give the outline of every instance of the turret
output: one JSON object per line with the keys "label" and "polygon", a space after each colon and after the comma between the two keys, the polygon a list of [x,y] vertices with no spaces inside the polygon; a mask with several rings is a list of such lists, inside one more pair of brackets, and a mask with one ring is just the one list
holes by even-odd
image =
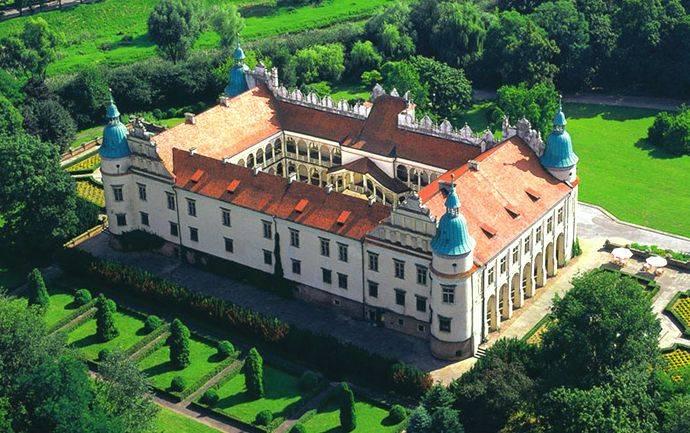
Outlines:
{"label": "turret", "polygon": [[553,176],[562,181],[573,182],[576,178],[576,166],[579,159],[573,150],[572,141],[570,136],[565,128],[567,121],[562,108],[562,102],[559,100],[559,110],[555,116],[553,122],[553,129],[547,138],[544,152],[540,158],[540,162]]}
{"label": "turret", "polygon": [[439,221],[436,234],[431,242],[432,254],[432,288],[431,303],[433,311],[431,329],[431,350],[434,355],[443,359],[455,359],[468,357],[473,354],[475,344],[472,337],[472,315],[473,291],[471,273],[473,266],[473,252],[476,242],[470,235],[466,221],[460,210],[460,200],[455,189],[455,183],[450,183],[445,203],[446,211]]}
{"label": "turret", "polygon": [[244,64],[245,56],[244,52],[239,43],[238,44],[234,52],[233,57],[234,64],[229,73],[228,84],[225,89],[224,92],[226,96],[231,97],[238,95],[248,90],[249,86],[247,80],[247,74],[249,70],[248,66]]}

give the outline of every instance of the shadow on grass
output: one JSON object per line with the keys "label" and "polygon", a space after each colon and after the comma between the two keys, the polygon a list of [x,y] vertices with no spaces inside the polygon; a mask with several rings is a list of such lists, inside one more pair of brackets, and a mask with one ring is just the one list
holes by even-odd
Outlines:
{"label": "shadow on grass", "polygon": [[171,361],[166,361],[166,362],[150,367],[142,371],[147,377],[152,377],[174,371],[183,371],[181,370],[175,369]]}
{"label": "shadow on grass", "polygon": [[220,410],[225,410],[242,403],[246,403],[252,401],[248,391],[245,390],[237,393],[221,399],[220,399],[216,405],[216,407],[222,409]]}
{"label": "shadow on grass", "polygon": [[67,310],[74,310],[79,308],[80,306],[81,308],[81,304],[80,304],[74,300],[72,301],[64,307]]}
{"label": "shadow on grass", "polygon": [[662,149],[651,144],[645,139],[640,139],[635,143],[635,147],[641,150],[646,151],[649,156],[656,159],[674,159],[683,157],[685,155],[672,153],[664,149]]}
{"label": "shadow on grass", "polygon": [[77,348],[84,348],[93,345],[98,344],[103,342],[98,338],[97,334],[93,334],[88,336],[87,336],[75,341],[71,344],[72,347]]}
{"label": "shadow on grass", "polygon": [[135,334],[138,336],[144,336],[150,334],[150,332],[146,330],[146,328],[147,327],[143,326],[141,328],[137,330]]}
{"label": "shadow on grass", "polygon": [[614,106],[608,105],[589,104],[579,103],[566,103],[564,109],[566,116],[570,119],[584,119],[593,118],[600,116],[605,120],[618,121],[637,120],[655,116],[660,111],[650,109]]}

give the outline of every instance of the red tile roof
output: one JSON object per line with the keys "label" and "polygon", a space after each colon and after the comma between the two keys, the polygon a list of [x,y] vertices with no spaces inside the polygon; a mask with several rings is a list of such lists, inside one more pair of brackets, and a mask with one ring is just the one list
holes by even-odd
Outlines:
{"label": "red tile roof", "polygon": [[340,171],[351,171],[357,173],[370,175],[384,187],[395,193],[402,193],[411,189],[404,183],[398,179],[389,177],[377,164],[368,158],[364,157],[340,166],[335,166],[329,169],[327,173],[336,173]]}
{"label": "red tile roof", "polygon": [[283,101],[276,101],[280,120],[283,129],[287,131],[295,132],[313,136],[341,143],[349,138],[356,136],[364,123],[364,120],[313,108],[306,107]]}
{"label": "red tile roof", "polygon": [[[391,210],[386,206],[376,203],[369,205],[367,201],[335,192],[327,193],[323,188],[302,182],[289,183],[287,179],[262,172],[255,175],[251,169],[223,162],[213,158],[197,154],[192,156],[187,151],[173,149],[172,153],[176,186],[195,193],[230,203],[282,219],[354,239],[360,239],[390,215]],[[209,174],[196,183],[190,180],[197,169]],[[295,209],[302,200],[307,200],[309,204],[300,213]],[[237,182],[233,193],[228,192],[228,185]],[[350,213],[345,216],[343,210]]]}
{"label": "red tile roof", "polygon": [[[509,245],[516,238],[570,192],[571,188],[553,177],[542,167],[535,153],[520,138],[512,137],[476,158],[481,163],[478,170],[469,170],[467,164],[446,173],[420,191],[420,199],[430,210],[432,214],[438,218],[446,211],[444,205],[445,199],[439,189],[439,182],[450,182],[452,174],[455,178],[456,190],[461,201],[461,210],[467,221],[470,234],[478,241],[474,253],[475,261],[480,264],[485,263]],[[513,218],[506,210],[507,205],[520,214],[520,218]],[[538,194],[541,198],[535,202],[526,191]]]}

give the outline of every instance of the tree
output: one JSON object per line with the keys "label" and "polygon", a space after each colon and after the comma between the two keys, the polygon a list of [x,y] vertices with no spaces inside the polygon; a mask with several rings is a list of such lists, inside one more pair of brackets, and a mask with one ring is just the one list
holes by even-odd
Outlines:
{"label": "tree", "polygon": [[372,42],[367,40],[367,41],[356,41],[350,51],[348,62],[348,70],[353,77],[360,77],[363,72],[378,69],[382,61],[382,57],[374,46]]}
{"label": "tree", "polygon": [[97,329],[96,333],[100,341],[105,342],[109,341],[115,338],[119,335],[119,331],[117,330],[113,316],[115,309],[115,305],[113,301],[109,300],[102,294],[97,298],[96,305],[97,310],[96,315],[96,319]]}
{"label": "tree", "polygon": [[515,10],[521,13],[530,13],[533,9],[539,5],[544,3],[549,0],[497,0],[497,5],[500,10]]}
{"label": "tree", "polygon": [[215,10],[212,16],[211,23],[213,28],[220,37],[220,47],[226,50],[234,49],[239,42],[239,35],[243,29],[245,24],[243,19],[238,11],[237,6],[233,4],[225,4]]}
{"label": "tree", "polygon": [[3,182],[0,182],[0,214],[5,218],[5,223],[0,229],[0,248],[13,252],[16,259],[29,256],[40,257],[47,255],[75,234],[78,222],[75,211],[76,207],[76,198],[74,182],[60,166],[57,148],[28,135],[0,135],[0,171],[3,175]]}
{"label": "tree", "polygon": [[454,396],[445,386],[438,384],[434,384],[423,397],[421,401],[421,406],[425,408],[432,415],[437,409],[452,406],[454,402]]}
{"label": "tree", "polygon": [[660,433],[685,433],[690,431],[690,394],[685,395],[678,395],[673,397],[668,401],[663,403],[661,408],[662,419]]}
{"label": "tree", "polygon": [[171,334],[169,338],[170,354],[170,361],[175,369],[185,369],[190,363],[190,349],[189,345],[190,331],[179,319],[174,319],[170,327]]}
{"label": "tree", "polygon": [[503,86],[498,89],[496,107],[493,117],[494,121],[497,127],[505,116],[514,122],[520,119],[525,118],[529,120],[534,128],[539,131],[545,136],[553,129],[553,119],[558,109],[558,95],[553,85],[549,83],[541,83],[528,87],[524,82],[516,86]]}
{"label": "tree", "polygon": [[425,106],[428,102],[428,88],[421,83],[420,77],[415,68],[408,62],[400,61],[388,62],[384,64],[381,71],[383,78],[383,86],[389,90],[396,88],[400,95],[409,91],[412,99],[420,106]]}
{"label": "tree", "polygon": [[27,278],[28,292],[28,301],[29,305],[36,305],[42,308],[48,307],[50,301],[46,286],[41,272],[35,267],[29,274]]}
{"label": "tree", "polygon": [[459,414],[456,410],[446,407],[441,407],[432,414],[432,424],[430,433],[464,433],[464,429],[459,419]]}
{"label": "tree", "polygon": [[563,297],[554,301],[553,312],[554,320],[542,337],[542,347],[547,383],[557,386],[561,385],[590,387],[610,379],[609,372],[618,370],[626,365],[634,365],[645,371],[656,365],[660,327],[658,320],[652,312],[650,298],[646,295],[638,282],[631,278],[622,278],[618,274],[601,270],[595,270],[576,277],[572,280],[573,288]]}
{"label": "tree", "polygon": [[437,58],[453,66],[460,67],[466,67],[475,63],[481,57],[488,27],[490,23],[489,15],[485,14],[475,2],[446,2],[438,5],[438,19],[433,25],[430,38],[433,50]]}
{"label": "tree", "polygon": [[469,108],[472,104],[472,85],[465,75],[463,70],[454,68],[432,59],[420,56],[410,58],[410,62],[420,76],[420,81],[427,85],[432,111],[442,118],[452,118],[462,110]]}
{"label": "tree", "polygon": [[409,56],[414,53],[415,49],[410,22],[411,6],[407,3],[398,1],[388,6],[380,13],[369,19],[365,25],[365,31],[369,39],[373,41],[382,53],[389,57],[397,59]]}
{"label": "tree", "polygon": [[195,1],[171,0],[161,0],[154,8],[148,19],[148,34],[157,45],[160,52],[164,57],[175,63],[186,58],[192,46],[200,34],[201,26],[199,18],[199,4]]}
{"label": "tree", "polygon": [[0,134],[7,134],[9,135],[16,134],[22,131],[23,118],[19,111],[3,94],[0,94]]}
{"label": "tree", "polygon": [[44,81],[46,68],[56,58],[56,49],[63,39],[62,35],[52,30],[46,21],[42,17],[29,19],[25,24],[21,34],[17,37],[13,36],[0,40],[0,66],[26,73]]}
{"label": "tree", "polygon": [[303,84],[321,81],[339,81],[345,68],[344,63],[344,47],[340,44],[328,44],[326,45],[316,45],[298,50],[294,57],[294,65],[298,81]]}
{"label": "tree", "polygon": [[407,433],[429,433],[431,430],[432,420],[430,415],[428,411],[421,405],[413,410],[409,418],[407,429]]}
{"label": "tree", "polygon": [[64,104],[73,117],[79,127],[83,128],[98,124],[103,122],[104,115],[110,96],[104,70],[98,67],[87,67],[82,70],[60,90],[59,95]]}
{"label": "tree", "polygon": [[401,32],[399,28],[391,24],[386,24],[383,29],[379,38],[380,42],[379,43],[380,48],[389,58],[400,59],[406,57],[414,53],[415,49],[412,39],[407,35]]}
{"label": "tree", "polygon": [[656,147],[667,150],[675,154],[690,154],[690,108],[686,107],[681,107],[680,111],[674,113],[662,112],[657,115],[652,125],[649,129],[647,138],[649,143]]}
{"label": "tree", "polygon": [[249,352],[244,366],[245,370],[246,387],[249,394],[253,399],[258,399],[264,396],[263,360],[256,348],[252,348]]}
{"label": "tree", "polygon": [[355,408],[354,395],[348,384],[343,382],[340,387],[340,401],[339,416],[341,429],[346,432],[354,430],[357,424]]}
{"label": "tree", "polygon": [[502,12],[488,30],[484,47],[484,55],[481,63],[480,70],[487,77],[482,79],[488,84],[511,84],[526,82],[531,84],[551,80],[559,69],[553,64],[554,57],[558,54],[559,50],[555,43],[549,39],[544,29],[538,26],[530,16],[525,16],[515,11]]}
{"label": "tree", "polygon": [[60,152],[66,151],[76,135],[76,125],[70,114],[59,102],[54,99],[44,99],[40,100],[34,100],[29,104],[25,106],[24,113],[24,124],[28,133],[37,136],[42,140],[52,143],[58,146]]}

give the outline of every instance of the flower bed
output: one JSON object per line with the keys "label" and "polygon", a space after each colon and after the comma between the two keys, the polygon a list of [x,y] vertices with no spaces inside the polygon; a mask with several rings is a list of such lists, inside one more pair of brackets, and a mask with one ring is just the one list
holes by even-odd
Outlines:
{"label": "flower bed", "polygon": [[76,189],[77,195],[92,203],[93,203],[101,208],[105,208],[105,198],[103,188],[102,186],[97,184],[96,182],[89,178],[87,179],[80,179],[76,181]]}
{"label": "flower bed", "polygon": [[120,311],[116,311],[113,315],[115,326],[119,332],[119,335],[110,341],[103,342],[98,339],[96,331],[96,320],[92,319],[84,323],[68,334],[68,344],[77,349],[82,356],[91,361],[96,360],[100,351],[106,349],[113,351],[125,351],[147,335],[147,333],[144,328],[144,323],[142,319],[128,313]]}
{"label": "flower bed", "polygon": [[630,248],[636,250],[640,251],[647,252],[664,257],[668,257],[686,263],[690,262],[690,253],[685,253],[672,250],[664,249],[660,248],[655,245],[646,245],[635,243],[630,244]]}
{"label": "flower bed", "polygon": [[690,337],[690,291],[677,293],[665,307],[665,311],[675,318],[680,326],[684,336]]}
{"label": "flower bed", "polygon": [[523,336],[522,340],[529,344],[536,345],[541,345],[541,339],[543,334],[553,322],[552,316],[548,314],[541,319]]}
{"label": "flower bed", "polygon": [[86,174],[91,173],[99,167],[100,167],[101,161],[100,155],[96,151],[96,153],[86,156],[80,159],[65,167],[66,171],[73,175],[80,174]]}

